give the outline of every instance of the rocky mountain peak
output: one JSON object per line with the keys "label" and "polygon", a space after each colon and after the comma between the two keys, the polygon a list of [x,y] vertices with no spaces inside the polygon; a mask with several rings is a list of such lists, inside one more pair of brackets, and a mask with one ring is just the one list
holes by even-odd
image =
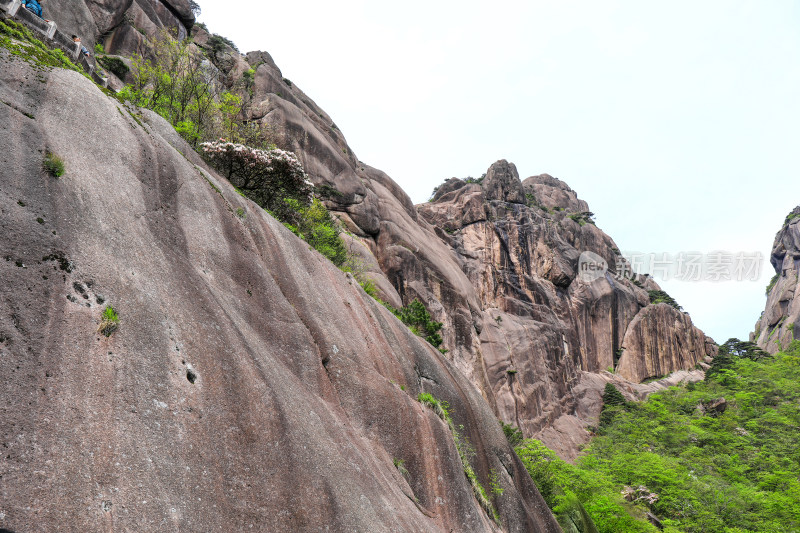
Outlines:
{"label": "rocky mountain peak", "polygon": [[589,212],[589,207],[587,202],[579,199],[576,192],[571,189],[566,183],[548,174],[541,174],[527,178],[523,182],[523,186],[526,192],[532,196],[535,202],[548,209],[562,209],[568,212]]}
{"label": "rocky mountain peak", "polygon": [[438,187],[436,189],[430,201],[433,202],[437,202],[446,199],[444,197],[455,191],[459,190],[469,184],[468,182],[455,177],[448,179]]}
{"label": "rocky mountain peak", "polygon": [[518,171],[514,164],[502,159],[492,164],[487,171],[486,176],[481,184],[487,200],[497,200],[511,203],[524,204],[526,203],[525,191],[520,180]]}

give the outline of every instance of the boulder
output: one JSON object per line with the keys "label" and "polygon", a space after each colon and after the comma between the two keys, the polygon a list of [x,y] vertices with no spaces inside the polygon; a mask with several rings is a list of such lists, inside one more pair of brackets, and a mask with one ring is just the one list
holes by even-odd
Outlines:
{"label": "boulder", "polygon": [[435,202],[452,192],[464,187],[467,183],[461,179],[453,177],[447,180],[441,185],[437,187],[434,194],[431,199],[432,202]]}
{"label": "boulder", "polygon": [[715,416],[721,414],[725,412],[727,408],[727,402],[725,398],[718,398],[701,404],[701,408],[702,412]]}

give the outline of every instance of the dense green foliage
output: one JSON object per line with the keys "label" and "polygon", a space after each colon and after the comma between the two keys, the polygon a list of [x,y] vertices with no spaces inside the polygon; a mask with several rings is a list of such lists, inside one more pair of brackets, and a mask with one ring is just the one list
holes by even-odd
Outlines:
{"label": "dense green foliage", "polygon": [[623,406],[627,403],[623,395],[619,391],[616,386],[611,383],[607,383],[605,386],[604,391],[602,398],[604,407],[611,406]]}
{"label": "dense green foliage", "polygon": [[[605,473],[584,468],[580,465],[572,465],[562,460],[554,453],[537,440],[526,440],[516,450],[533,479],[546,502],[565,531],[615,533],[654,532],[659,531],[645,520],[643,510],[625,501],[620,493],[621,486]],[[582,517],[581,509],[585,510],[589,517]]]}
{"label": "dense green foliage", "polygon": [[501,419],[499,422],[508,441],[511,446],[515,447],[522,443],[523,439],[523,435],[520,429],[510,424],[506,424]]}
{"label": "dense green foliage", "polygon": [[128,100],[136,105],[153,110],[170,122],[183,137],[193,145],[213,136],[211,132],[218,121],[219,106],[218,101],[218,90],[212,73],[203,63],[203,55],[191,51],[188,40],[180,41],[173,39],[166,31],[158,38],[151,41],[151,53],[149,57],[136,56],[132,58],[133,66],[131,74],[133,81],[119,92],[119,98],[123,101]]}
{"label": "dense green foliage", "polygon": [[430,314],[422,303],[418,299],[414,299],[410,304],[398,309],[392,307],[384,302],[384,305],[416,334],[422,337],[436,348],[440,347],[443,341],[439,333],[443,324],[432,319]]}
{"label": "dense green foliage", "polygon": [[616,413],[622,410],[627,409],[629,405],[625,398],[613,384],[607,383],[605,386],[602,398],[603,402],[603,406],[600,417],[600,425],[603,426],[611,423]]}
{"label": "dense green foliage", "polygon": [[682,312],[682,307],[668,294],[664,291],[660,290],[648,290],[648,294],[651,304],[665,303],[671,306],[677,310]]}
{"label": "dense green foliage", "polygon": [[99,63],[106,69],[121,79],[130,71],[129,67],[125,64],[123,60],[118,57],[110,56],[97,56],[97,62]]}
{"label": "dense green foliage", "polygon": [[[600,532],[655,531],[642,517],[647,510],[662,520],[666,532],[783,532],[800,530],[800,446],[797,438],[800,425],[800,341],[795,341],[787,351],[772,357],[760,357],[734,339],[719,355],[725,360],[706,382],[673,388],[651,396],[646,402],[619,407],[611,422],[600,427],[600,433],[574,466],[563,462],[536,441],[527,441],[517,450],[549,504],[561,519],[567,495],[573,494],[590,515]],[[727,405],[722,409],[707,409],[724,398]],[[633,501],[629,503],[621,499],[620,492],[625,491]]]}
{"label": "dense green foliage", "polygon": [[728,369],[732,369],[734,365],[734,357],[738,357],[745,358],[756,361],[770,356],[768,353],[760,348],[755,343],[748,341],[741,341],[735,338],[731,338],[719,347],[718,355],[712,360],[711,367],[706,373],[705,380],[708,381],[712,379],[722,371]]}
{"label": "dense green foliage", "polygon": [[[341,230],[338,222],[325,207],[319,199],[314,198],[309,206],[302,206],[296,201],[286,201],[289,206],[293,206],[297,215],[294,224],[286,223],[287,227],[336,265],[340,267],[344,264],[348,257],[348,251],[340,235]],[[365,290],[369,293],[369,289],[365,286]]]}
{"label": "dense green foliage", "polygon": [[241,96],[223,90],[216,69],[208,65],[206,57],[191,46],[190,40],[178,41],[165,31],[150,41],[149,57],[133,56],[131,73],[132,83],[124,87],[117,95],[121,101],[129,100],[133,104],[153,110],[170,122],[187,141],[194,146],[205,140],[223,137],[232,142],[245,144],[259,148],[267,147],[270,143],[267,134],[258,124],[244,120],[243,103]]}

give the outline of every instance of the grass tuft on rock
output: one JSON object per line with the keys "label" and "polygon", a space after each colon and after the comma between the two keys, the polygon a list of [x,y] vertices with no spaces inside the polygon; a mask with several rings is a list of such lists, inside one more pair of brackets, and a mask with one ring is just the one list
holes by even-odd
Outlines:
{"label": "grass tuft on rock", "polygon": [[58,178],[64,174],[65,170],[63,159],[57,155],[47,150],[42,165],[43,170],[53,177]]}
{"label": "grass tuft on rock", "polygon": [[118,328],[120,320],[118,315],[112,306],[107,306],[104,310],[101,316],[101,320],[97,331],[107,337],[110,337]]}

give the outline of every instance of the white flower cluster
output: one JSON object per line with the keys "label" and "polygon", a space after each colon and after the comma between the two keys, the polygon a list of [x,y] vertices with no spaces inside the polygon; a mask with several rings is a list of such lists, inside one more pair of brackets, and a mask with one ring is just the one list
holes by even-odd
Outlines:
{"label": "white flower cluster", "polygon": [[229,142],[222,138],[218,141],[201,143],[202,150],[212,159],[235,155],[245,167],[254,167],[258,165],[264,165],[264,170],[270,171],[274,169],[273,164],[278,163],[284,164],[308,185],[314,186],[309,180],[297,156],[292,152],[279,149],[262,150],[253,148],[240,144]]}

